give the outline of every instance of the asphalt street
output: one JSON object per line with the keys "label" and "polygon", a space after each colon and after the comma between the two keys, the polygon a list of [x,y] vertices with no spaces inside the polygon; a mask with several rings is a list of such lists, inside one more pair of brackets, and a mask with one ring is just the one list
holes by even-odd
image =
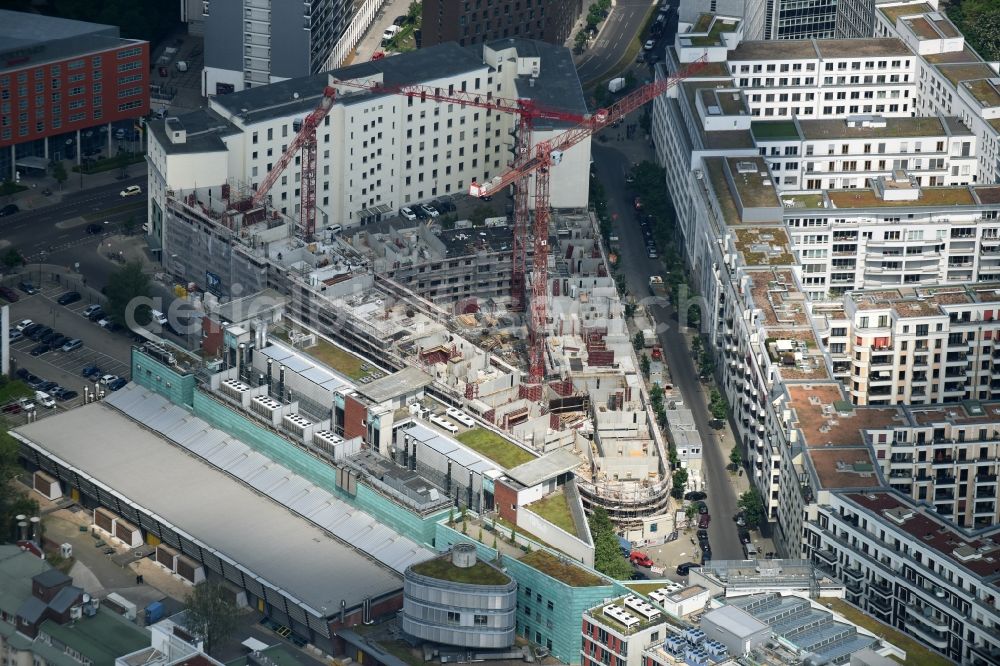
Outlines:
{"label": "asphalt street", "polygon": [[[641,30],[646,13],[653,3],[646,0],[618,0],[595,41],[590,44],[586,51],[575,59],[580,80],[585,84],[595,82],[610,75],[613,67],[618,64],[632,40]],[[667,45],[673,41],[677,26],[676,1],[667,0],[667,5],[672,6],[667,16],[666,27],[662,34],[656,38],[656,44],[651,52],[662,60],[662,54]],[[649,38],[648,32],[641,37],[643,41]]]}
{"label": "asphalt street", "polygon": [[[90,222],[108,220],[113,223],[125,221],[132,215],[140,222],[145,220],[146,212],[145,186],[147,177],[143,174],[109,184],[74,192],[68,191],[62,195],[58,203],[29,210],[23,210],[11,216],[0,218],[0,239],[19,249],[29,260],[38,259],[39,253],[55,251],[67,244],[74,245],[87,239],[85,229]],[[123,199],[119,194],[126,186],[135,184],[143,188],[143,195]],[[70,180],[65,185],[69,191]]]}
{"label": "asphalt street", "polygon": [[[708,497],[707,502],[712,519],[708,529],[714,559],[743,559],[743,551],[733,517],[737,512],[736,495],[727,469],[728,454],[721,451],[717,434],[709,425],[710,417],[701,383],[684,335],[679,329],[672,304],[647,304],[648,310],[657,322],[658,335],[674,385],[680,390],[686,406],[691,409],[697,428],[703,439],[703,469]],[[648,258],[641,229],[631,205],[632,195],[624,183],[624,173],[630,162],[629,157],[612,145],[594,142],[593,154],[597,175],[608,197],[608,203],[620,241],[620,252],[629,291],[639,299],[649,296],[648,280],[650,275],[664,273],[660,260]]]}

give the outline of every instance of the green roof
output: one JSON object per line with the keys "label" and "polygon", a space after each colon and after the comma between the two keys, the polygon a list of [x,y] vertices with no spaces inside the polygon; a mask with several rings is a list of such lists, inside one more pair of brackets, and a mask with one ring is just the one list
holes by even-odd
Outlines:
{"label": "green roof", "polygon": [[503,586],[509,584],[511,579],[501,571],[482,561],[478,561],[471,567],[458,567],[451,562],[450,557],[445,557],[428,560],[411,566],[412,571],[418,574],[437,579],[456,583],[469,584]]}
{"label": "green roof", "polygon": [[48,563],[14,545],[0,546],[0,609],[12,615],[16,613],[22,602],[31,596],[32,577],[51,568]]}
{"label": "green roof", "polygon": [[73,624],[60,625],[51,620],[47,620],[40,625],[40,630],[54,639],[78,652],[95,664],[113,664],[118,657],[134,652],[150,645],[150,635],[149,631],[104,608],[100,608],[94,617],[84,617]]}
{"label": "green roof", "polygon": [[455,436],[458,441],[480,454],[492,460],[506,469],[511,469],[517,466],[535,459],[535,456],[501,436],[484,428],[478,427]]}
{"label": "green roof", "polygon": [[537,550],[529,553],[520,558],[520,562],[536,569],[540,572],[573,587],[591,587],[604,585],[608,583],[569,560],[561,560],[547,551]]}
{"label": "green roof", "polygon": [[756,140],[779,140],[783,139],[792,140],[797,140],[800,138],[798,129],[794,121],[788,120],[779,120],[777,121],[755,121],[751,123],[751,131]]}

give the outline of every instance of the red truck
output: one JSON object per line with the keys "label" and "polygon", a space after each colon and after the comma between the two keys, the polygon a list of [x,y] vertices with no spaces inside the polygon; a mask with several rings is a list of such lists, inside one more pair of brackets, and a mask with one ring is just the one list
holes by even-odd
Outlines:
{"label": "red truck", "polygon": [[629,558],[631,563],[644,567],[652,567],[654,563],[648,556],[640,551],[633,550],[631,553]]}

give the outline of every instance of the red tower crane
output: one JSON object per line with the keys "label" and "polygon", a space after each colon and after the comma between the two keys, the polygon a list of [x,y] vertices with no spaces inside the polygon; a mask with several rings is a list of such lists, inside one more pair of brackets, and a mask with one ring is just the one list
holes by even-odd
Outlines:
{"label": "red tower crane", "polygon": [[269,191],[292,160],[297,152],[301,150],[300,217],[300,225],[307,240],[311,240],[314,235],[316,227],[316,160],[317,148],[316,129],[332,108],[335,97],[335,89],[328,85],[324,90],[320,105],[305,118],[300,129],[296,134],[279,160],[272,168],[251,197],[251,204],[258,207],[263,203]]}
{"label": "red tower crane", "polygon": [[[530,361],[529,382],[535,384],[544,381],[545,369],[544,346],[548,293],[547,266],[550,211],[549,204],[549,180],[551,168],[560,162],[565,151],[607,126],[625,118],[628,114],[659,96],[682,80],[697,73],[706,65],[704,57],[681,69],[672,76],[649,83],[628,94],[607,109],[600,109],[568,130],[550,140],[538,142],[529,158],[516,160],[513,169],[485,184],[471,183],[470,195],[486,197],[515,183],[515,236],[518,229],[518,221],[523,220],[521,227],[526,231],[530,213],[528,209],[527,182],[529,175],[535,174],[534,244],[531,309],[529,324]],[[519,269],[515,262],[514,270]]]}
{"label": "red tower crane", "polygon": [[[418,85],[387,86],[382,83],[362,80],[336,81],[333,85],[343,85],[383,94],[396,94],[423,101],[430,100],[474,106],[494,111],[517,114],[520,120],[512,165],[506,173],[482,184],[473,181],[469,191],[470,195],[480,197],[498,192],[514,184],[515,211],[512,262],[512,309],[524,310],[526,274],[526,251],[531,223],[528,188],[530,176],[535,175],[534,251],[531,308],[529,324],[530,346],[529,381],[534,384],[542,383],[545,373],[544,343],[547,314],[547,271],[550,210],[549,205],[549,174],[552,167],[560,162],[565,151],[608,125],[622,119],[633,111],[662,94],[682,80],[695,74],[705,66],[705,57],[689,64],[671,76],[642,86],[606,109],[602,109],[589,116],[540,106],[529,99],[511,99],[485,94]],[[577,124],[551,140],[539,142],[532,152],[532,126],[541,119],[573,122]]]}

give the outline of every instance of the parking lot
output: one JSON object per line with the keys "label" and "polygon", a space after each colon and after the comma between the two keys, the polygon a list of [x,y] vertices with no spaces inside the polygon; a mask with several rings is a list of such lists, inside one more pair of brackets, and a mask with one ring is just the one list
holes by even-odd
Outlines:
{"label": "parking lot", "polygon": [[[22,368],[42,379],[55,382],[63,388],[75,391],[79,394],[69,400],[58,402],[54,408],[37,407],[37,418],[82,404],[86,397],[101,389],[99,384],[86,379],[80,374],[83,368],[94,365],[100,368],[102,374],[116,375],[127,379],[129,375],[130,340],[126,334],[109,332],[80,314],[91,304],[86,298],[66,306],[59,305],[55,300],[68,289],[46,279],[37,293],[30,295],[19,292],[20,299],[11,305],[11,327],[16,326],[19,321],[27,319],[51,328],[68,337],[82,340],[83,347],[69,352],[54,349],[38,356],[31,356],[30,351],[41,343],[24,337],[11,342],[12,373]],[[23,423],[28,417],[23,413],[14,414],[8,413],[4,415],[15,424]]]}

